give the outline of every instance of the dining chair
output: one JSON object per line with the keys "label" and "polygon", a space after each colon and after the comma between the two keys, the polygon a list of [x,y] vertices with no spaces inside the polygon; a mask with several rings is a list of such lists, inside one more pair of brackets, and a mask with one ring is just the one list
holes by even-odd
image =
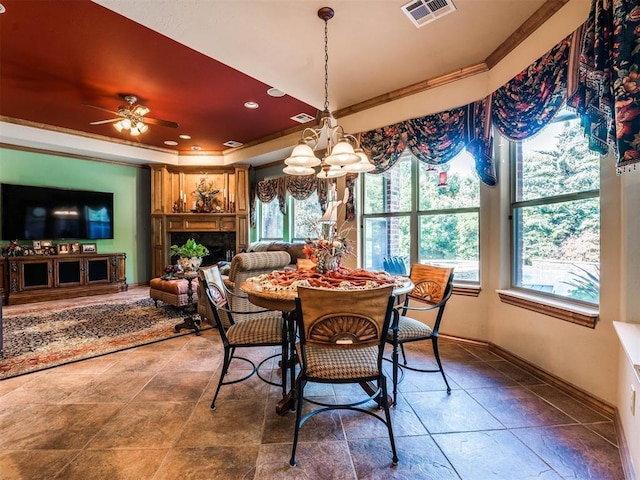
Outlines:
{"label": "dining chair", "polygon": [[[235,255],[231,261],[228,276],[222,278],[229,293],[228,300],[230,309],[236,311],[251,312],[263,310],[252,304],[240,288],[241,284],[249,278],[270,273],[275,270],[281,270],[291,263],[290,254],[284,251],[267,251],[263,252],[240,253]],[[198,302],[198,313],[212,324],[214,320],[213,313],[210,309],[202,286],[198,286],[198,298],[204,299]],[[243,317],[238,313],[235,320],[239,320]],[[201,271],[208,267],[201,267]]]}
{"label": "dining chair", "polygon": [[[447,387],[447,394],[450,394],[451,390],[442,366],[438,346],[439,331],[447,302],[451,296],[453,289],[453,269],[421,264],[413,264],[410,273],[410,278],[415,288],[406,296],[403,303],[394,308],[395,314],[386,338],[387,343],[392,344],[392,356],[391,361],[393,365],[392,381],[393,385],[393,403],[397,405],[397,392],[399,369],[399,349],[401,350],[403,359],[403,368],[420,372],[440,372]],[[404,344],[412,342],[424,341],[431,340],[433,352],[438,368],[434,369],[419,368],[408,364]],[[408,316],[409,312],[424,312],[430,310],[436,310],[435,321],[430,325],[420,320]],[[419,307],[414,304],[409,306],[411,299],[427,305],[426,307]]]}
{"label": "dining chair", "polygon": [[[216,401],[222,386],[241,382],[251,377],[255,374],[263,381],[268,384],[282,387],[283,397],[287,392],[287,368],[282,368],[281,383],[274,382],[262,376],[259,368],[267,361],[281,355],[283,359],[288,357],[288,346],[287,333],[281,312],[266,310],[237,311],[229,308],[229,296],[233,294],[227,290],[219,270],[215,265],[199,272],[201,276],[201,281],[206,293],[224,349],[224,358],[219,380],[211,405],[212,410],[216,410]],[[270,346],[281,346],[281,352],[267,357],[257,364],[251,360],[236,353],[236,348],[267,347]],[[240,378],[224,381],[233,359],[250,364],[252,368],[250,372]],[[233,315],[242,315],[242,320],[236,320]]]}
{"label": "dining chair", "polygon": [[[299,341],[296,346],[300,367],[295,386],[296,420],[290,466],[296,466],[296,452],[300,429],[307,420],[317,414],[336,409],[351,410],[370,415],[386,425],[391,445],[393,466],[398,462],[390,414],[386,380],[382,367],[382,363],[386,334],[389,327],[394,298],[392,286],[362,290],[331,290],[299,286],[296,301],[296,318],[298,327]],[[374,391],[368,395],[363,389],[363,397],[352,403],[331,404],[303,396],[307,382],[335,384],[359,383],[373,385]],[[384,409],[384,419],[363,405],[372,400],[376,402],[378,409]],[[305,401],[318,407],[302,416],[302,408]]]}

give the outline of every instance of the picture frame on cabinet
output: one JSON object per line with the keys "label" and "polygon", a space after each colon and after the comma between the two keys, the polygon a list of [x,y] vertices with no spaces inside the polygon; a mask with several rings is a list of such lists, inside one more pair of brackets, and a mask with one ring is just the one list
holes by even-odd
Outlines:
{"label": "picture frame on cabinet", "polygon": [[74,242],[70,244],[70,252],[73,254],[81,253],[81,246],[79,242]]}
{"label": "picture frame on cabinet", "polygon": [[84,254],[93,254],[97,253],[97,244],[95,243],[84,243],[86,244],[81,244],[81,252]]}
{"label": "picture frame on cabinet", "polygon": [[40,242],[41,248],[50,247],[52,247],[52,241],[50,240],[41,240]]}
{"label": "picture frame on cabinet", "polygon": [[41,241],[39,240],[33,240],[32,245],[33,249],[36,250],[36,251],[41,249],[42,248]]}
{"label": "picture frame on cabinet", "polygon": [[70,252],[70,248],[69,243],[58,243],[57,246],[57,254],[61,255],[64,254],[69,254]]}

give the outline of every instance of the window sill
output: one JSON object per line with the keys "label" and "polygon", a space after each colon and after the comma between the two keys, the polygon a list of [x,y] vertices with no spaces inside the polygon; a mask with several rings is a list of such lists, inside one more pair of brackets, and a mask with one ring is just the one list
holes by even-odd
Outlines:
{"label": "window sill", "polygon": [[613,324],[622,346],[626,354],[636,373],[639,382],[640,380],[640,324],[614,321]]}
{"label": "window sill", "polygon": [[514,290],[498,290],[497,292],[502,302],[508,304],[527,309],[539,313],[590,328],[595,328],[599,318],[599,310],[586,306],[582,306],[574,303],[548,298]]}
{"label": "window sill", "polygon": [[469,296],[478,297],[480,293],[481,289],[479,285],[475,285],[457,284],[454,283],[453,288],[453,294],[456,295]]}

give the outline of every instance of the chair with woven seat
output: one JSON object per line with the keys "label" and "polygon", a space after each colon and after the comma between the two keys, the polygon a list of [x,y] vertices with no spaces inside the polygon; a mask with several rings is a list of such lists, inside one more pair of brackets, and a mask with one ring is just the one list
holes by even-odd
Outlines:
{"label": "chair with woven seat", "polygon": [[[281,270],[291,263],[291,256],[285,251],[268,251],[265,252],[240,253],[234,256],[230,264],[228,277],[223,277],[224,283],[231,295],[228,296],[229,308],[234,311],[255,312],[263,309],[252,304],[241,289],[241,284],[249,278],[270,273],[275,270]],[[215,319],[201,285],[198,290],[199,298],[204,299],[198,302],[198,313],[212,324]],[[242,316],[238,314],[235,320],[240,320]],[[201,267],[201,271],[208,267]]]}
{"label": "chair with woven seat", "polygon": [[[260,373],[260,367],[267,361],[277,356],[288,358],[288,348],[287,333],[281,312],[268,310],[258,310],[254,308],[249,311],[239,311],[230,309],[228,298],[232,293],[227,290],[218,268],[214,266],[200,272],[201,280],[212,312],[224,347],[224,358],[219,380],[210,408],[215,411],[217,398],[222,386],[241,382],[251,377],[255,374],[263,381],[268,384],[282,387],[284,397],[286,393],[287,377],[285,368],[282,369],[281,383],[276,383],[263,377]],[[236,348],[267,347],[269,346],[281,346],[281,352],[267,357],[257,364],[251,360],[236,354]],[[228,373],[232,360],[242,361],[251,365],[252,369],[249,373],[241,378],[225,381],[225,377]],[[242,320],[235,320],[234,315],[242,316]]]}
{"label": "chair with woven seat", "polygon": [[[396,314],[387,335],[387,342],[392,345],[393,383],[393,403],[397,404],[397,392],[399,368],[399,348],[402,352],[403,362],[403,368],[420,372],[440,372],[447,388],[447,393],[450,394],[451,390],[442,366],[438,346],[439,331],[447,302],[451,296],[453,289],[453,268],[445,268],[420,264],[414,264],[411,269],[410,278],[414,285],[414,289],[405,298],[404,302],[395,308]],[[408,364],[404,344],[423,340],[431,340],[434,355],[438,368],[434,369],[417,368]],[[411,311],[423,312],[436,309],[435,319],[432,326],[416,319],[406,315]],[[429,305],[425,307],[409,306],[410,300],[414,300]]]}
{"label": "chair with woven seat", "polygon": [[[295,396],[296,400],[296,420],[290,466],[296,466],[296,451],[300,429],[307,420],[318,413],[336,409],[352,410],[370,415],[384,423],[387,427],[392,449],[392,465],[398,463],[388,401],[386,378],[383,372],[382,363],[386,334],[389,327],[394,298],[392,286],[365,290],[340,291],[299,286],[296,307],[299,341],[296,347],[300,365],[300,371],[296,380]],[[345,404],[330,404],[304,397],[305,384],[312,382],[335,384],[364,383],[372,382],[375,390],[372,394],[364,394],[364,399]],[[378,408],[384,409],[384,418],[367,409],[363,405],[371,400],[376,401]],[[319,407],[302,417],[302,410],[304,401]]]}

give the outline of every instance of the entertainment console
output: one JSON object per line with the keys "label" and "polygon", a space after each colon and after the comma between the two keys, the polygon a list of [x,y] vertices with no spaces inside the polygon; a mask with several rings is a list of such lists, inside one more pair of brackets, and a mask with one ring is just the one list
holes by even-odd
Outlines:
{"label": "entertainment console", "polygon": [[2,261],[8,272],[8,285],[4,286],[7,304],[12,305],[68,298],[121,292],[127,290],[125,261],[126,253],[112,253],[110,254],[86,254],[78,255],[70,254],[46,256],[41,255],[8,257]]}

